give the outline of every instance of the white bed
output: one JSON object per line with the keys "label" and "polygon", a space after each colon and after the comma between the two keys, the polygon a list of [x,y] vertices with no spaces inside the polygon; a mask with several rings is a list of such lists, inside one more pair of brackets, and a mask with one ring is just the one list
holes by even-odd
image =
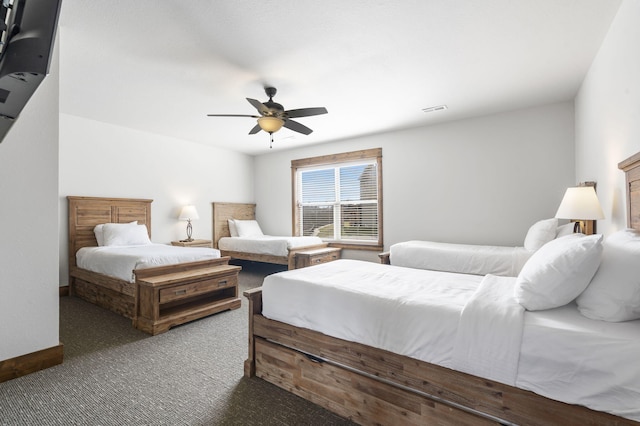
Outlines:
{"label": "white bed", "polygon": [[480,275],[490,274],[514,277],[518,275],[524,265],[531,255],[546,243],[556,238],[572,233],[573,224],[558,226],[558,219],[553,218],[538,221],[530,227],[525,237],[523,245],[514,247],[502,246],[460,244],[428,241],[408,241],[395,244],[390,247],[388,262],[393,265],[422,269]]}
{"label": "white bed", "polygon": [[[180,294],[181,300],[174,300],[173,313],[168,310],[160,311],[160,304],[167,304],[156,294],[162,286],[188,286],[209,274],[222,271],[237,275],[237,270],[228,266],[229,258],[222,258],[218,250],[202,248],[186,248],[151,243],[151,199],[141,199],[68,196],[68,227],[69,295],[78,297],[131,319],[133,326],[151,334],[162,332],[174,326],[225,310],[240,308],[240,301],[237,297],[237,286],[233,290],[234,295],[223,293],[226,297],[223,301],[210,295],[218,288],[199,285],[196,294],[192,292]],[[151,279],[157,284],[155,288],[140,283]],[[236,282],[233,277],[228,283]],[[134,269],[138,273],[133,276]]]}
{"label": "white bed", "polygon": [[[508,292],[507,299],[512,298],[516,278],[456,274],[405,268],[351,260],[339,260],[307,269],[283,272],[266,277],[262,289],[264,317],[421,360],[478,375],[564,402],[581,405],[640,421],[640,320],[618,323],[595,321],[584,317],[572,303],[554,309],[531,312],[525,310],[516,302],[507,307],[492,303],[481,309],[493,311],[471,316],[470,329],[462,329],[464,311],[487,281],[498,282],[491,292]],[[468,335],[475,335],[477,348],[467,346]],[[500,370],[515,362],[515,368],[506,373]],[[483,335],[483,321],[487,321],[488,334]],[[471,367],[465,369],[465,355],[473,359],[466,360]],[[471,365],[482,359],[485,365]],[[458,332],[467,338],[456,338]],[[519,308],[522,322],[518,323]]]}
{"label": "white bed", "polygon": [[319,237],[275,236],[264,235],[260,226],[255,219],[255,213],[256,205],[249,203],[225,203],[213,202],[212,206],[213,210],[213,247],[221,250],[221,255],[237,259],[287,265],[288,269],[295,269],[295,252],[327,247],[328,243],[322,241]]}
{"label": "white bed", "polygon": [[261,235],[263,236],[241,237],[223,237],[218,240],[218,248],[223,251],[240,252],[283,257],[288,256],[290,250],[311,246],[322,245],[323,243],[321,239],[317,237],[288,237]]}
{"label": "white bed", "polygon": [[[249,347],[244,374],[261,378],[360,424],[535,425],[640,425],[640,167],[640,152],[617,165],[625,172],[627,188],[627,228],[607,236],[574,234],[558,237],[549,229],[548,241],[532,253],[517,277],[465,275],[351,261],[338,261],[268,276],[263,287],[244,291],[249,301]],[[429,280],[448,282],[443,290]],[[440,288],[433,296],[423,288]]]}
{"label": "white bed", "polygon": [[220,251],[215,249],[199,247],[186,248],[161,244],[147,244],[143,245],[119,246],[84,247],[76,252],[76,263],[79,268],[102,274],[133,283],[135,282],[134,270],[139,269],[220,258]]}
{"label": "white bed", "polygon": [[390,247],[390,261],[392,265],[412,268],[480,275],[484,275],[489,273],[500,276],[516,277],[533,252],[523,247],[514,247],[458,244],[426,241],[408,241],[395,244]]}

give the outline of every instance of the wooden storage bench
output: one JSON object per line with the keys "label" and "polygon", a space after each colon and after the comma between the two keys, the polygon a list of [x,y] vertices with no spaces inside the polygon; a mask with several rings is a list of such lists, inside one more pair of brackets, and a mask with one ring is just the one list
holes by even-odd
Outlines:
{"label": "wooden storage bench", "polygon": [[209,266],[198,269],[164,273],[155,268],[150,272],[144,269],[136,271],[137,294],[136,301],[136,313],[133,320],[134,327],[153,335],[167,331],[172,327],[222,311],[239,308],[241,304],[238,294],[238,274],[242,267],[226,264]]}
{"label": "wooden storage bench", "polygon": [[295,253],[295,269],[301,268],[318,264],[325,263],[339,259],[341,256],[341,248],[324,247],[310,250],[299,251]]}

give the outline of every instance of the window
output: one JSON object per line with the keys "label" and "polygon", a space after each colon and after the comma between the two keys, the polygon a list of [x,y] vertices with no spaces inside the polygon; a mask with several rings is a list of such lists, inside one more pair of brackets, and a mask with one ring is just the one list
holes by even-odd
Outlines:
{"label": "window", "polygon": [[361,249],[382,250],[382,149],[374,149],[296,160],[292,162],[294,236],[317,236],[337,247]]}

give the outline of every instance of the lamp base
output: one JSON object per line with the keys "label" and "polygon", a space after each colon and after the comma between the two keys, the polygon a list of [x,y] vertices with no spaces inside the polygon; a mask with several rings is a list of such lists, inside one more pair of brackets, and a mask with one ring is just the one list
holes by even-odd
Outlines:
{"label": "lamp base", "polygon": [[183,240],[180,240],[180,242],[190,242],[194,240],[192,237],[192,228],[191,219],[188,219],[188,221],[186,229],[187,238]]}
{"label": "lamp base", "polygon": [[576,221],[575,223],[574,221],[574,227],[573,232],[576,233],[581,233],[581,223],[580,221]]}
{"label": "lamp base", "polygon": [[596,233],[596,220],[576,220],[574,223],[574,233],[582,233],[585,235],[592,235]]}

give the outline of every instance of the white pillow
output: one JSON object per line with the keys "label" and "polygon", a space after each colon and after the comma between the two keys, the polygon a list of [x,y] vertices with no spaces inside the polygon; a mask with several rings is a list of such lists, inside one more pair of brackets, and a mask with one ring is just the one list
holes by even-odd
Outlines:
{"label": "white pillow", "polygon": [[262,236],[264,235],[257,221],[255,220],[234,220],[237,232],[239,237],[251,237]]}
{"label": "white pillow", "polygon": [[556,232],[556,238],[563,237],[561,236],[571,235],[574,231],[575,224],[574,222],[570,222],[570,223],[563,225],[557,227]]}
{"label": "white pillow", "polygon": [[103,232],[104,246],[119,246],[142,245],[146,245],[151,244],[148,234],[147,226],[143,225],[117,224],[105,224],[103,227]]}
{"label": "white pillow", "polygon": [[535,251],[542,247],[543,245],[556,238],[557,220],[556,218],[550,218],[552,219],[540,220],[530,227],[524,241],[524,248],[530,251]]}
{"label": "white pillow", "polygon": [[236,221],[232,219],[228,219],[228,225],[231,238],[232,237],[237,237],[239,236],[237,230],[235,222]]}
{"label": "white pillow", "polygon": [[576,300],[580,312],[585,316],[593,319],[616,322],[640,319],[640,231],[627,229],[613,234],[606,239],[603,245],[602,261],[599,268],[588,287]]}
{"label": "white pillow", "polygon": [[[103,228],[105,224],[99,224],[94,227],[94,235],[95,235],[98,246],[104,246],[104,243]],[[138,224],[137,220],[132,222],[121,225],[136,225]]]}
{"label": "white pillow", "polygon": [[528,310],[545,310],[565,305],[573,300],[584,291],[597,270],[601,260],[602,248],[602,235],[594,235],[572,234],[549,242],[533,254],[525,264],[517,278],[514,290],[514,296],[519,303]]}

